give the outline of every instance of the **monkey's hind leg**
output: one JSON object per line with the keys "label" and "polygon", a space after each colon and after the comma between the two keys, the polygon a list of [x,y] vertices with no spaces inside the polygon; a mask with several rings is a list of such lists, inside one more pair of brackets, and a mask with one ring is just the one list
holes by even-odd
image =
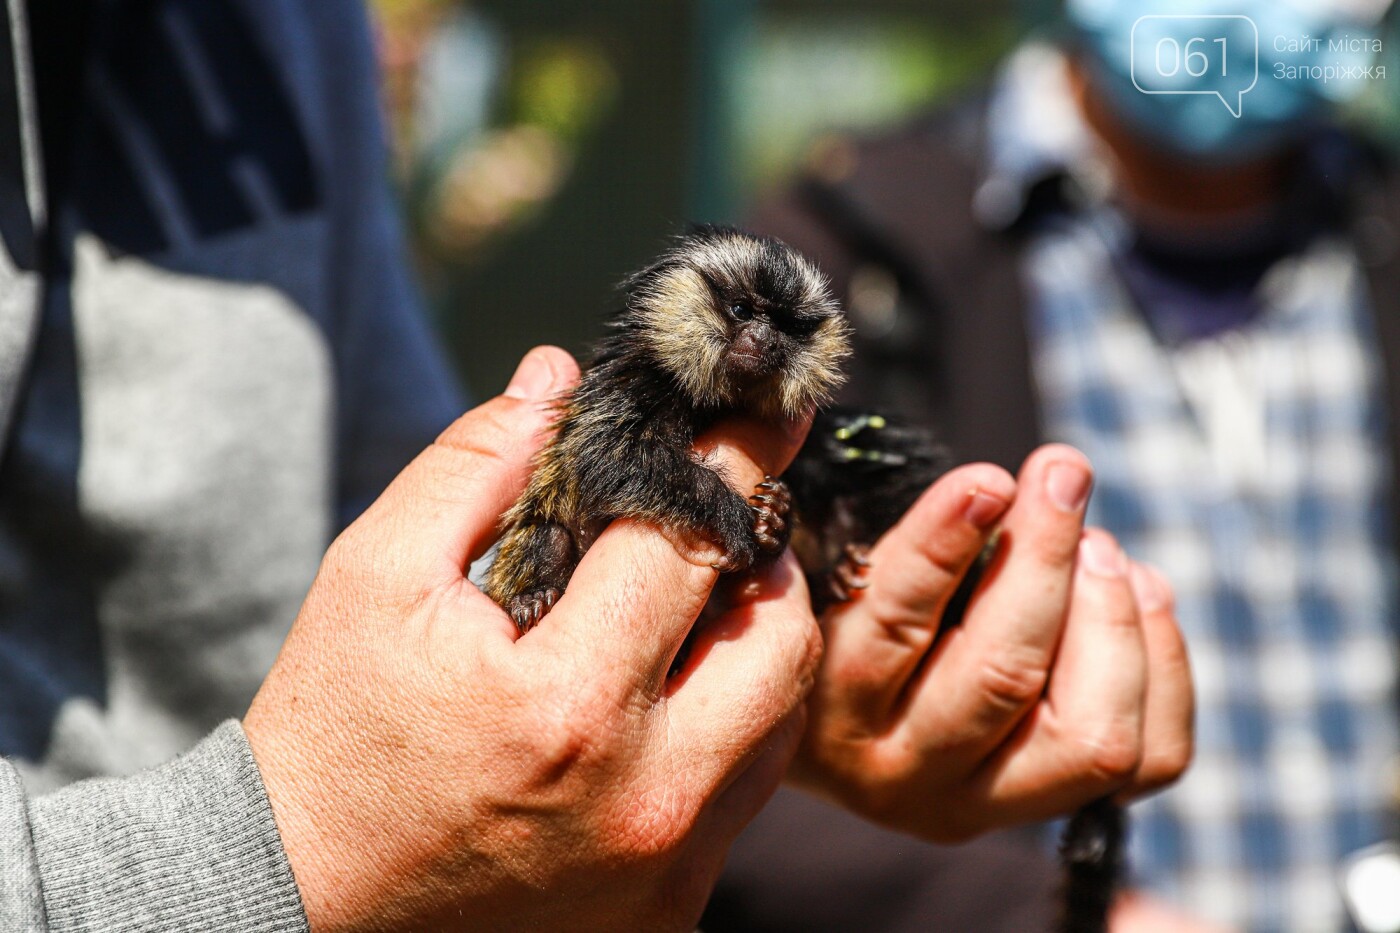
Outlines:
{"label": "monkey's hind leg", "polygon": [[573,535],[564,525],[548,520],[519,524],[506,535],[488,575],[487,594],[506,610],[522,634],[536,626],[561,597],[580,557]]}
{"label": "monkey's hind leg", "polygon": [[869,587],[869,580],[865,577],[871,565],[869,556],[871,549],[869,545],[861,543],[849,543],[843,548],[842,557],[832,569],[827,580],[827,585],[833,599],[837,602],[848,602],[855,598],[856,594]]}

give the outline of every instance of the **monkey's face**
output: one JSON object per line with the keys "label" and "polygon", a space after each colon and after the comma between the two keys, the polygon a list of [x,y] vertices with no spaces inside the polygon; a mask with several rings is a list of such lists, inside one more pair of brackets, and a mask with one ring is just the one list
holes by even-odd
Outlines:
{"label": "monkey's face", "polygon": [[842,379],[841,364],[849,353],[848,328],[824,280],[812,264],[781,242],[720,228],[701,228],[632,282],[628,315],[661,364],[699,406],[735,407],[770,415],[797,416],[810,406],[826,401]]}

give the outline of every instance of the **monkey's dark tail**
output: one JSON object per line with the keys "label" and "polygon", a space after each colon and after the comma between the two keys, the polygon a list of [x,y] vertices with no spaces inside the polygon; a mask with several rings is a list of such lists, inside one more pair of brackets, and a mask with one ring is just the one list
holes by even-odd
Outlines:
{"label": "monkey's dark tail", "polygon": [[1065,872],[1060,919],[1056,929],[1057,933],[1106,933],[1108,913],[1116,894],[1123,866],[1123,845],[1126,818],[1122,808],[1107,796],[1085,806],[1075,813],[1065,828],[1060,844],[1060,859]]}

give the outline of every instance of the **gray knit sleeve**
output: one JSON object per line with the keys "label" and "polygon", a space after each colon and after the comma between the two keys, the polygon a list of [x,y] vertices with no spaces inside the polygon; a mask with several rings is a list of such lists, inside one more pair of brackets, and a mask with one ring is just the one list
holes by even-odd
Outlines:
{"label": "gray knit sleeve", "polygon": [[43,930],[46,925],[38,873],[23,787],[15,770],[8,762],[0,758],[0,930],[11,931]]}
{"label": "gray knit sleeve", "polygon": [[129,778],[86,781],[26,802],[12,768],[0,765],[0,930],[91,931],[95,933],[234,930],[255,933],[305,933],[308,924],[258,770],[239,722],[228,721],[186,755],[167,765]]}

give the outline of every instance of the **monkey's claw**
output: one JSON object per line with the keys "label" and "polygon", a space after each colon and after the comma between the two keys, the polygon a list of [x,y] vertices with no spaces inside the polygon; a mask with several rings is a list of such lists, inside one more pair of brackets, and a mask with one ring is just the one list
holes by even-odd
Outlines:
{"label": "monkey's claw", "polygon": [[562,594],[558,588],[550,587],[516,596],[509,600],[506,608],[521,634],[526,633],[538,624],[556,603]]}
{"label": "monkey's claw", "polygon": [[770,554],[779,554],[786,548],[790,533],[788,520],[791,510],[791,495],[787,484],[771,476],[766,476],[763,482],[757,485],[755,493],[748,500],[755,514],[753,529],[755,540],[761,550]]}
{"label": "monkey's claw", "polygon": [[831,571],[827,581],[829,591],[836,602],[850,602],[859,591],[868,588],[869,584],[866,574],[871,565],[869,557],[870,547],[864,544],[848,543],[844,549],[842,558]]}

